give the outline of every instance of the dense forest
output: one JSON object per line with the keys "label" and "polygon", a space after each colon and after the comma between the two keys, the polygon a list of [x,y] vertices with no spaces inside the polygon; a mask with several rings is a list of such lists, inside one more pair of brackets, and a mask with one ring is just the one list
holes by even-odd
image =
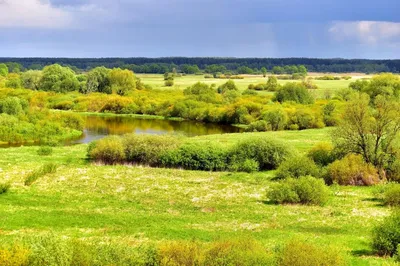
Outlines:
{"label": "dense forest", "polygon": [[201,72],[209,72],[217,71],[222,73],[229,72],[243,74],[262,73],[264,68],[271,72],[274,67],[280,67],[298,65],[302,65],[312,72],[336,72],[334,73],[349,72],[376,73],[385,72],[399,73],[400,69],[400,60],[377,60],[355,59],[324,59],[302,58],[206,58],[167,57],[163,58],[0,58],[0,63],[14,62],[8,64],[11,73],[13,68],[17,70],[30,69],[36,70],[41,69],[45,66],[57,63],[65,66],[69,66],[76,71],[79,70],[89,70],[99,66],[104,66],[108,68],[112,68],[119,67],[125,69],[129,69],[137,73],[161,73],[170,72],[174,70],[190,74]]}

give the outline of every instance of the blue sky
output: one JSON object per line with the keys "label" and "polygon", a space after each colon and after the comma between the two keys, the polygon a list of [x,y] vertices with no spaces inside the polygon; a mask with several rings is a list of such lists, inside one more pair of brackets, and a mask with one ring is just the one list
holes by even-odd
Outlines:
{"label": "blue sky", "polygon": [[252,57],[292,57],[400,59],[400,5],[399,0],[260,0],[73,0],[0,0],[0,57],[139,57],[187,56]]}

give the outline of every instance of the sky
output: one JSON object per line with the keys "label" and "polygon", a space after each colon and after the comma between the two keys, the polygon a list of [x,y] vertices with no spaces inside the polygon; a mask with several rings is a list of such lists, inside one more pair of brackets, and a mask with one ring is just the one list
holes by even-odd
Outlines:
{"label": "sky", "polygon": [[163,57],[176,56],[199,57],[298,57],[333,58],[400,59],[400,0],[209,0],[0,0],[0,57]]}

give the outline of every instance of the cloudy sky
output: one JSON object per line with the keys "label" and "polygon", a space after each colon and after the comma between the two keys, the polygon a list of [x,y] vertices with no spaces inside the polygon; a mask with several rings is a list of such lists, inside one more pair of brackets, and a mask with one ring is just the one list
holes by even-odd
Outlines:
{"label": "cloudy sky", "polygon": [[400,0],[213,0],[0,0],[0,57],[140,57],[189,56],[249,57],[292,57],[400,59]]}

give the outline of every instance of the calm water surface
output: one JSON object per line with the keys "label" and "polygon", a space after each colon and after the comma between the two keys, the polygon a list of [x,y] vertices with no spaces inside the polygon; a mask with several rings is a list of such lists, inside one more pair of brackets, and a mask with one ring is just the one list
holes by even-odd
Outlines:
{"label": "calm water surface", "polygon": [[[177,121],[158,119],[147,119],[135,117],[121,116],[107,116],[85,115],[86,124],[82,135],[79,139],[70,140],[65,142],[66,145],[86,143],[102,138],[108,135],[121,135],[129,133],[144,134],[177,134],[189,136],[194,136],[215,134],[236,133],[243,132],[243,129],[229,125],[224,125],[208,123],[203,123],[191,121]],[[37,145],[39,144],[10,144],[0,145],[0,147],[17,147],[23,145]]]}

